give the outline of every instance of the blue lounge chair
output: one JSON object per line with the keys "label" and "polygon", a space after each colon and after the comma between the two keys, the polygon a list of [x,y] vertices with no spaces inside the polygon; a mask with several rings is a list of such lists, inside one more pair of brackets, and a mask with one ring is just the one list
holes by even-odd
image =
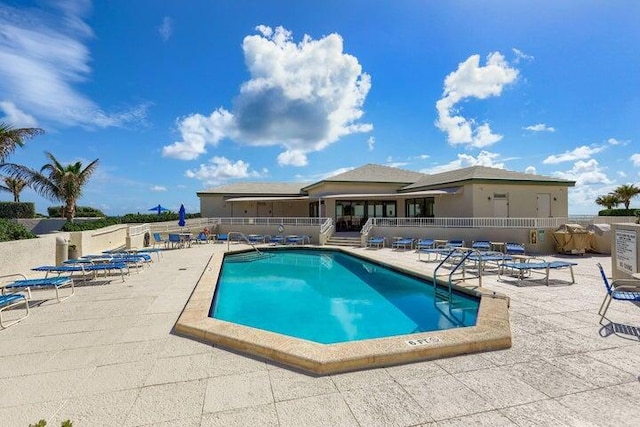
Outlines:
{"label": "blue lounge chair", "polygon": [[476,240],[478,241],[473,241],[472,245],[472,249],[473,249],[481,251],[490,251],[491,249],[491,245],[490,241],[482,240]]}
{"label": "blue lounge chair", "polygon": [[435,241],[432,239],[419,239],[416,244],[416,249],[418,250],[427,249],[431,249],[435,248]]}
{"label": "blue lounge chair", "polygon": [[207,235],[203,232],[201,232],[196,236],[195,241],[197,243],[209,243],[209,241]]}
{"label": "blue lounge chair", "polygon": [[385,238],[383,237],[371,237],[367,240],[366,247],[371,248],[374,246],[379,249],[380,247],[384,248],[385,244]]}
{"label": "blue lounge chair", "polygon": [[[7,289],[14,290],[26,290],[30,299],[31,297],[31,290],[36,289],[51,288],[55,289],[56,299],[59,302],[64,301],[75,294],[74,283],[70,276],[62,276],[47,278],[28,279],[24,274],[11,274],[9,275],[1,276],[1,278],[18,277],[22,279],[14,280],[4,285],[3,290]],[[62,298],[60,296],[59,289],[68,286],[71,288],[70,294]]]}
{"label": "blue lounge chair", "polygon": [[411,249],[413,248],[413,244],[415,240],[412,238],[402,238],[397,240],[392,243],[392,248],[395,249]]}
{"label": "blue lounge chair", "polygon": [[455,240],[448,240],[445,245],[445,248],[460,248],[465,246],[465,244],[464,240],[459,240],[453,239]]}
{"label": "blue lounge chair", "polygon": [[309,236],[299,235],[290,235],[285,237],[285,243],[289,245],[304,245],[307,240],[310,244],[310,238]]}
{"label": "blue lounge chair", "polygon": [[516,262],[508,261],[501,264],[499,271],[499,279],[501,279],[500,275],[507,271],[509,271],[520,280],[516,283],[520,285],[524,284],[525,280],[530,277],[532,273],[536,272],[544,274],[544,281],[545,285],[549,286],[549,274],[551,270],[557,270],[569,268],[571,276],[571,281],[569,284],[575,283],[573,268],[578,263],[562,261],[551,261],[549,262],[542,259],[538,260],[532,258],[525,262]]}
{"label": "blue lounge chair", "polygon": [[505,245],[505,253],[511,255],[525,255],[525,249],[524,245],[520,243],[508,242]]}
{"label": "blue lounge chair", "polygon": [[216,234],[215,237],[215,242],[227,242],[228,240],[228,234],[224,233],[220,234]]}
{"label": "blue lounge chair", "polygon": [[281,235],[276,235],[272,236],[269,236],[269,243],[275,245],[280,245],[285,243],[285,237]]}
{"label": "blue lounge chair", "polygon": [[[3,329],[13,325],[25,319],[29,314],[29,306],[28,301],[25,295],[20,293],[15,293],[11,294],[6,294],[0,295],[0,329]],[[2,318],[2,312],[7,309],[15,307],[20,305],[24,304],[26,312],[25,315],[12,321],[8,322],[4,322]]]}
{"label": "blue lounge chair", "polygon": [[154,241],[153,244],[154,249],[156,245],[162,245],[165,247],[167,247],[169,243],[167,240],[161,238],[161,237],[160,233],[156,233],[158,232],[154,233],[153,234]]}
{"label": "blue lounge chair", "polygon": [[254,234],[249,234],[247,237],[248,241],[253,244],[257,244],[264,243],[265,241],[265,237],[264,235]]}
{"label": "blue lounge chair", "polygon": [[600,324],[603,324],[603,320],[612,300],[635,302],[640,302],[640,281],[633,279],[618,279],[609,283],[608,279],[601,264],[597,262],[597,264],[607,292],[598,312],[601,315]]}
{"label": "blue lounge chair", "polygon": [[93,277],[95,279],[98,273],[102,271],[106,277],[106,275],[114,271],[118,271],[120,274],[123,282],[125,281],[124,274],[130,272],[127,264],[123,262],[108,262],[104,263],[95,264],[89,263],[82,263],[59,266],[41,266],[31,269],[34,271],[46,272],[45,278],[48,277],[49,273],[56,273],[59,275],[63,273],[67,273],[71,275],[74,273],[80,273],[85,281],[87,280],[87,273],[90,273]]}

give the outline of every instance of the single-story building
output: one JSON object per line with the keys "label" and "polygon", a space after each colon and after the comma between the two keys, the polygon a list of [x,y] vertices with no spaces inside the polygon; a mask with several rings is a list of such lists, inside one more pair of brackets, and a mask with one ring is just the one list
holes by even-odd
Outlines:
{"label": "single-story building", "polygon": [[434,174],[426,174],[382,165],[369,164],[329,177],[314,183],[293,183],[245,182],[228,184],[196,193],[200,199],[202,217],[214,218],[235,217],[332,217],[337,231],[358,231],[369,218],[547,218],[568,216],[568,188],[575,185],[574,181],[540,175],[523,173],[481,166],[475,166]]}

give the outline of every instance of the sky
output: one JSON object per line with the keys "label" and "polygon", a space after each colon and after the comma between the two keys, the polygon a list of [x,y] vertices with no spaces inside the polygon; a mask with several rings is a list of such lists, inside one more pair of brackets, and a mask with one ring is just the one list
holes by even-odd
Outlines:
{"label": "sky", "polygon": [[[0,2],[0,120],[16,127],[39,127],[47,131],[16,150],[7,160],[38,169],[47,162],[44,152],[51,152],[62,164],[99,160],[99,167],[86,185],[79,205],[101,209],[108,215],[143,212],[159,204],[176,212],[182,203],[190,214],[199,211],[198,191],[238,181],[312,182],[371,162],[430,174],[477,164],[577,181],[569,193],[569,214],[592,214],[601,209],[594,200],[623,184],[640,184],[640,3],[636,0],[597,1],[409,0],[238,1],[224,0],[9,1]],[[34,201],[38,213],[56,204],[26,188],[20,201]],[[11,193],[0,193],[0,200],[12,200]],[[640,207],[637,197],[630,206]]]}

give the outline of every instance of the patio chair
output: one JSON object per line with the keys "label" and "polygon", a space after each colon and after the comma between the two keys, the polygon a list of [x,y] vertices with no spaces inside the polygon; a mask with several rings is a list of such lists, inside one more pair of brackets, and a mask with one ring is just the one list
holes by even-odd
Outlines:
{"label": "patio chair", "polygon": [[411,249],[413,248],[413,244],[416,240],[412,238],[400,238],[392,243],[392,248],[395,249],[399,249],[401,248],[406,250],[407,248]]}
{"label": "patio chair", "polygon": [[[29,305],[27,297],[21,293],[14,293],[12,294],[6,294],[0,295],[0,329],[4,329],[17,323],[25,319],[29,314]],[[15,307],[20,305],[24,304],[26,312],[23,316],[9,322],[4,322],[2,316],[2,312],[7,309]]]}
{"label": "patio chair", "polygon": [[215,240],[216,244],[218,242],[223,243],[228,241],[228,234],[224,233],[220,233],[222,234],[216,234],[215,236]]}
{"label": "patio chair", "polygon": [[367,240],[366,247],[369,248],[373,248],[374,246],[379,249],[380,247],[384,248],[385,246],[385,238],[383,237],[371,237]]}
{"label": "patio chair", "polygon": [[575,278],[573,270],[573,266],[578,265],[577,263],[564,261],[547,261],[543,259],[538,259],[532,258],[523,262],[516,262],[506,261],[501,264],[498,273],[499,279],[501,279],[500,275],[507,271],[509,271],[519,279],[517,285],[525,284],[525,280],[531,276],[531,274],[535,272],[544,274],[544,281],[545,285],[549,286],[549,276],[551,270],[557,270],[569,268],[571,277],[571,281],[569,284],[575,283]]}
{"label": "patio chair", "polygon": [[427,249],[431,249],[435,248],[435,241],[432,239],[419,239],[416,244],[416,249],[419,250]]}
{"label": "patio chair", "polygon": [[481,251],[490,251],[491,249],[491,245],[490,241],[484,240],[477,240],[472,242],[472,249],[478,250]]}
{"label": "patio chair", "polygon": [[465,242],[466,241],[462,240],[452,239],[454,240],[449,240],[445,243],[445,247],[448,248],[460,248],[465,246]]}
{"label": "patio chair", "polygon": [[[26,290],[30,300],[31,297],[31,289],[36,289],[51,288],[55,289],[56,299],[59,302],[64,301],[75,294],[74,283],[70,276],[62,276],[47,278],[28,279],[24,274],[10,274],[8,275],[0,276],[0,279],[13,278],[13,277],[22,279],[12,279],[3,286],[3,294],[7,289],[14,290]],[[60,297],[59,288],[70,286],[70,294],[62,298]]]}
{"label": "patio chair", "polygon": [[505,253],[509,255],[525,255],[525,249],[524,244],[511,242],[507,242],[506,244],[505,242]]}
{"label": "patio chair", "polygon": [[167,247],[168,245],[168,241],[162,238],[160,234],[160,233],[155,232],[157,233],[153,233],[154,243],[153,241],[153,246],[155,249],[156,245],[161,245]]}
{"label": "patio chair", "polygon": [[612,300],[635,302],[640,302],[640,281],[633,279],[618,279],[609,283],[608,279],[601,264],[597,263],[602,278],[607,292],[598,312],[601,315],[600,324],[603,324],[603,320]]}
{"label": "patio chair", "polygon": [[168,238],[167,243],[171,245],[171,248],[179,247],[183,247],[183,241],[180,235],[181,234],[177,234],[172,233],[168,234]]}
{"label": "patio chair", "polygon": [[276,235],[272,236],[269,236],[268,242],[273,245],[280,245],[285,243],[285,237],[281,235]]}
{"label": "patio chair", "polygon": [[209,243],[208,237],[207,236],[204,232],[200,232],[196,237],[194,241],[199,244]]}

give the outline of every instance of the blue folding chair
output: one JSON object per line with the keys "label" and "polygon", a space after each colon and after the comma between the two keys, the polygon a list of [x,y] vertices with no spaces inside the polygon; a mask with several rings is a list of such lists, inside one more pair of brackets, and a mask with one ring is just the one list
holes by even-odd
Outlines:
{"label": "blue folding chair", "polygon": [[600,323],[601,325],[612,300],[626,301],[631,302],[640,302],[640,281],[633,279],[618,279],[609,283],[608,279],[601,264],[597,263],[602,278],[607,292],[598,312],[601,316]]}

